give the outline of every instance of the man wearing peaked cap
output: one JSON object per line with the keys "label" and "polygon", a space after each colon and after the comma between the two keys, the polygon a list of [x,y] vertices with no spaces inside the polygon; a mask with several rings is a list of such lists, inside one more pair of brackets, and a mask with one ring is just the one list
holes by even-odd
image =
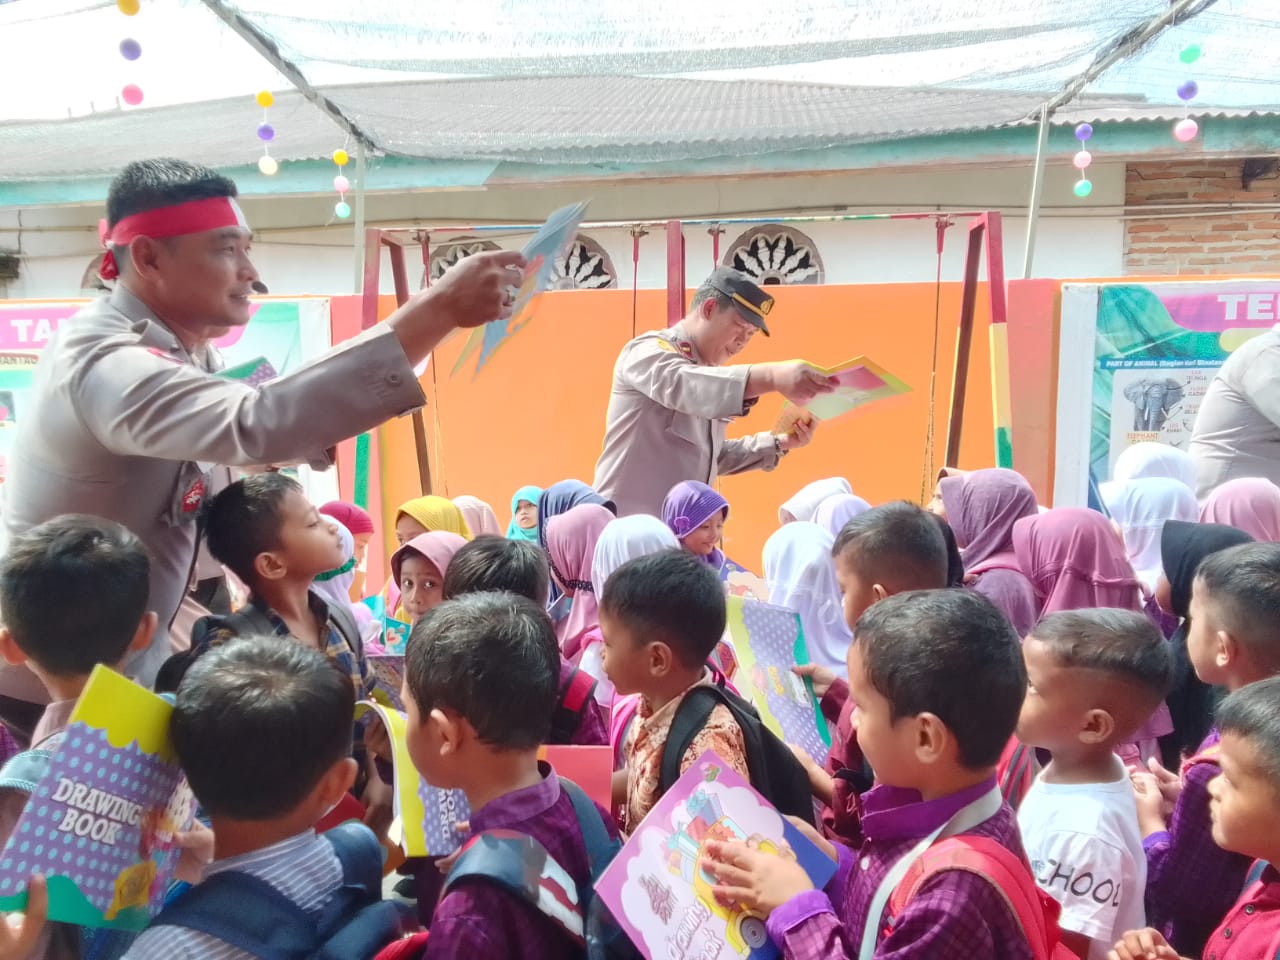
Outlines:
{"label": "man wearing peaked cap", "polygon": [[769,337],[767,321],[776,301],[739,271],[719,266],[698,289],[687,316],[672,328],[644,333],[624,346],[615,367],[603,451],[596,467],[594,488],[618,505],[619,515],[642,513],[658,514],[666,493],[679,481],[694,480],[714,485],[717,477],[757,469],[772,470],[789,450],[809,443],[813,424],[803,421],[786,437],[765,432],[741,439],[725,440],[728,421],[747,414],[764,393],[775,392],[800,405],[834,388],[827,377],[805,362],[725,365],[743,349],[758,329]]}

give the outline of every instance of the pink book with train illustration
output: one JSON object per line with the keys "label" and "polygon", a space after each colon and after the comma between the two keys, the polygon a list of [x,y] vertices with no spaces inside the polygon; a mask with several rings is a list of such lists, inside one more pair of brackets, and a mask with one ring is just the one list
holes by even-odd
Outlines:
{"label": "pink book with train illustration", "polygon": [[798,861],[819,889],[835,874],[836,864],[779,813],[714,753],[705,752],[655,805],[596,883],[596,893],[647,960],[737,960],[769,960],[781,954],[768,938],[763,919],[740,908],[724,906],[712,895],[714,880],[699,866],[704,846],[710,840],[741,841],[782,858]]}

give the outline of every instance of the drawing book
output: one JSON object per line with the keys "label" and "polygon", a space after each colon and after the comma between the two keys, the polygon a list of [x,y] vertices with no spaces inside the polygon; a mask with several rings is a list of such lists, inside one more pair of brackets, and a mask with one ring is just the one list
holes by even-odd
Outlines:
{"label": "drawing book", "polygon": [[798,421],[810,418],[826,421],[836,419],[878,400],[909,392],[911,388],[903,381],[866,357],[860,356],[831,368],[819,368],[822,373],[838,380],[838,385],[833,392],[818,396],[804,406],[785,405],[774,428],[775,433],[788,435]]}
{"label": "drawing book", "polygon": [[821,765],[825,762],[831,743],[829,731],[813,689],[811,679],[798,677],[790,667],[810,663],[799,615],[792,610],[741,597],[732,596],[727,599],[728,628],[739,663],[735,684],[743,695],[755,705],[764,723],[785,742],[800,746]]}
{"label": "drawing book", "polygon": [[404,713],[405,709],[401,695],[405,673],[404,654],[371,654],[366,655],[366,661],[374,683],[373,699],[382,706]]}
{"label": "drawing book", "polygon": [[511,316],[508,320],[496,320],[472,331],[451,373],[455,376],[478,348],[479,352],[473,379],[501,345],[534,317],[536,298],[553,285],[556,262],[576,236],[587,207],[585,201],[568,205],[555,211],[522,250],[527,262],[522,284],[517,293]]}
{"label": "drawing book", "polygon": [[95,669],[63,732],[43,743],[54,750],[0,856],[0,911],[21,910],[25,905],[27,884],[34,873],[47,877],[50,919],[88,927],[140,931],[160,909],[180,855],[173,834],[191,827],[195,803],[173,753],[168,731],[171,704],[102,665]]}
{"label": "drawing book", "polygon": [[372,701],[361,701],[356,708],[356,719],[370,712],[375,713],[386,726],[393,753],[393,811],[395,818],[391,838],[399,844],[407,857],[443,856],[456,851],[467,836],[457,830],[457,823],[469,820],[470,811],[462,791],[436,789],[422,779],[413,764],[408,752],[405,715],[394,709]]}
{"label": "drawing book", "polygon": [[768,938],[763,919],[736,907],[725,907],[713,897],[714,879],[698,865],[707,840],[745,841],[768,853],[798,861],[819,890],[834,876],[836,865],[718,757],[710,751],[700,757],[650,811],[596,883],[596,891],[641,953],[650,960],[730,960],[735,957],[768,960],[781,955]]}
{"label": "drawing book", "polygon": [[243,382],[251,386],[257,387],[277,377],[278,373],[266,357],[260,356],[254,359],[220,371],[218,376]]}

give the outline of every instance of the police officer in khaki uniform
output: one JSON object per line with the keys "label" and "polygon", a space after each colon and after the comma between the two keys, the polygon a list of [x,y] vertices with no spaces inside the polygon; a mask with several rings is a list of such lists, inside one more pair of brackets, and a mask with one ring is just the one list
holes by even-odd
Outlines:
{"label": "police officer in khaki uniform", "polygon": [[717,477],[757,469],[772,470],[789,450],[808,444],[812,436],[813,422],[801,421],[787,436],[764,432],[741,439],[725,440],[728,421],[746,415],[764,393],[776,392],[801,405],[834,388],[828,377],[804,362],[721,366],[740,352],[758,329],[769,336],[766,320],[774,304],[773,298],[737,271],[721,266],[697,289],[688,316],[669,329],[645,333],[626,344],[615,366],[602,455],[597,463],[594,487],[617,505],[619,516],[643,512],[658,515],[666,494],[676,484],[690,479],[715,484]]}
{"label": "police officer in khaki uniform", "polygon": [[[37,363],[27,413],[19,420],[7,481],[0,490],[5,539],[63,513],[91,513],[123,523],[147,544],[152,560],[150,604],[162,624],[152,645],[131,664],[130,672],[148,683],[169,652],[167,630],[187,587],[196,555],[198,511],[208,489],[212,467],[298,462],[328,467],[336,443],[425,404],[413,369],[453,328],[476,326],[509,314],[525,259],[513,251],[469,257],[377,326],[288,375],[258,387],[213,375],[222,365],[210,341],[249,320],[251,292],[266,292],[249,257],[251,234],[237,205],[235,184],[211,170],[173,159],[131,163],[112,183],[107,202],[105,278],[118,277],[114,290],[62,324]],[[44,698],[23,667],[0,674],[0,694],[31,701]]]}

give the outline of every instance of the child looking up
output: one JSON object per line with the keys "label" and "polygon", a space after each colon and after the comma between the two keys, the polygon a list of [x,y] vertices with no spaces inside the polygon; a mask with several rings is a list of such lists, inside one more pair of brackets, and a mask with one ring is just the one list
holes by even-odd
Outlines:
{"label": "child looking up", "polygon": [[1127,930],[1145,927],[1144,895],[1147,869],[1133,793],[1125,767],[1113,750],[1132,735],[1169,690],[1174,665],[1165,640],[1149,618],[1137,612],[1104,608],[1052,614],[1037,624],[1022,646],[1029,684],[1016,732],[1020,742],[1049,751],[1053,759],[1035,780],[1019,807],[1018,822],[1037,883],[1062,904],[1063,942],[1078,958],[1103,960],[1111,945]]}
{"label": "child looking up", "polygon": [[468,542],[462,536],[445,530],[417,535],[398,549],[391,558],[392,577],[400,592],[400,605],[396,612],[396,618],[409,623],[416,622],[443,599],[443,583],[453,556]]}
{"label": "child looking up", "polygon": [[1034,955],[1004,894],[987,876],[960,868],[931,871],[897,913],[890,916],[881,897],[898,886],[891,871],[917,858],[938,835],[985,838],[1004,848],[1015,869],[1025,870],[1016,821],[996,786],[995,765],[1014,730],[1027,684],[1019,641],[1000,611],[972,591],[943,590],[900,594],[874,604],[858,622],[848,658],[849,685],[857,707],[858,739],[880,783],[864,796],[862,829],[866,837],[858,850],[831,848],[841,866],[825,891],[814,890],[800,865],[737,843],[711,842],[704,863],[716,877],[715,895],[722,903],[735,901],[766,919],[769,936],[789,960],[859,957],[861,943],[873,946],[876,958],[1028,960]]}
{"label": "child looking up", "polygon": [[[1147,920],[1181,953],[1199,956],[1209,935],[1226,914],[1242,886],[1249,859],[1215,846],[1210,831],[1208,783],[1218,774],[1219,731],[1212,730],[1195,757],[1184,764],[1181,778],[1153,764],[1154,773],[1133,774],[1148,861]],[[1201,562],[1193,584],[1187,645],[1192,664],[1199,679],[1232,691],[1280,673],[1280,544],[1245,544],[1214,553]],[[1172,815],[1165,819],[1165,802],[1173,802]]]}
{"label": "child looking up", "polygon": [[[408,645],[404,698],[408,711],[408,747],[417,770],[434,786],[464,791],[471,809],[470,828],[475,833],[491,830],[515,831],[534,838],[579,887],[591,882],[587,853],[573,803],[552,768],[537,761],[537,749],[547,738],[557,697],[559,662],[555,633],[545,611],[528,599],[508,593],[478,593],[443,602],[415,626]],[[494,883],[474,879],[448,888],[435,909],[425,958],[572,958],[585,956],[564,930],[532,904]],[[606,813],[596,810],[612,835],[617,833]]]}

